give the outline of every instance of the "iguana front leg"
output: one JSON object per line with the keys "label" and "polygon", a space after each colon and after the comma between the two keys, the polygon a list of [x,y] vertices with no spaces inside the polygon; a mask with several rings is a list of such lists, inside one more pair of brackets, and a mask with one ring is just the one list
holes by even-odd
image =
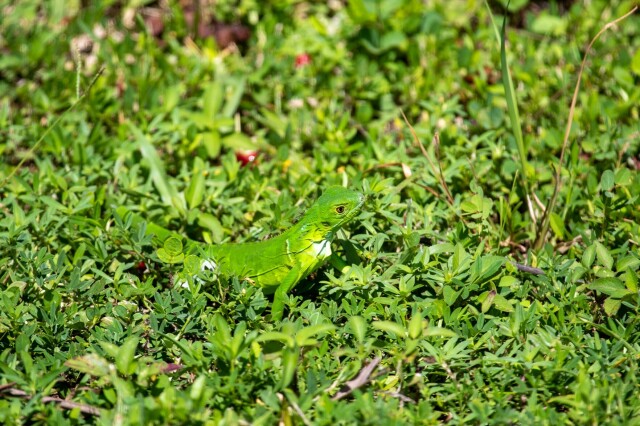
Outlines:
{"label": "iguana front leg", "polygon": [[273,321],[280,321],[282,318],[284,310],[284,299],[288,293],[298,282],[302,276],[302,269],[300,263],[296,262],[287,274],[284,279],[278,287],[275,293],[271,311],[271,316]]}

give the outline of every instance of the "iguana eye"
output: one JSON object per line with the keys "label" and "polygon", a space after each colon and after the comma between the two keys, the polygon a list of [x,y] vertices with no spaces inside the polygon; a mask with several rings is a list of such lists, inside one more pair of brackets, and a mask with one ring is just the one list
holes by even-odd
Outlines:
{"label": "iguana eye", "polygon": [[336,207],[336,211],[339,215],[340,214],[344,213],[345,209],[345,207],[341,205]]}

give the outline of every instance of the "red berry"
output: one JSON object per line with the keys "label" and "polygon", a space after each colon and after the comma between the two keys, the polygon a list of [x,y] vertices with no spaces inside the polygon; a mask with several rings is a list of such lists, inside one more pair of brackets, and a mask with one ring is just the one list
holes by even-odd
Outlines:
{"label": "red berry", "polygon": [[296,68],[300,68],[305,66],[311,63],[311,57],[310,55],[306,53],[302,53],[302,54],[297,55],[295,59],[295,66]]}
{"label": "red berry", "polygon": [[258,154],[258,150],[239,150],[235,152],[236,159],[240,162],[241,162],[243,166],[245,166],[250,163],[254,162]]}

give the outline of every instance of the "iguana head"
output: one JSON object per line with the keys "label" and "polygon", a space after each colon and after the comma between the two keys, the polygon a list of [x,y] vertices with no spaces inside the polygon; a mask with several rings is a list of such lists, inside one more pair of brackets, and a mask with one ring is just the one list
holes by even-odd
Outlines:
{"label": "iguana head", "polygon": [[329,188],[319,197],[315,203],[309,210],[305,218],[308,224],[313,224],[321,233],[332,233],[356,216],[360,211],[366,199],[362,193],[346,188],[338,186],[334,186]]}

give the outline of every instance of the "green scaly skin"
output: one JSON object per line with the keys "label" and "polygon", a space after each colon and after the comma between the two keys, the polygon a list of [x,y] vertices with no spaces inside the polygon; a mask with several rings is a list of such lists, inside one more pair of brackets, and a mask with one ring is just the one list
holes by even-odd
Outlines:
{"label": "green scaly skin", "polygon": [[[365,200],[364,195],[356,191],[338,186],[334,186],[327,189],[307,211],[300,221],[281,234],[265,241],[234,244],[208,245],[191,241],[191,245],[197,246],[201,256],[214,262],[219,273],[226,276],[235,276],[245,279],[263,288],[266,294],[275,293],[272,308],[272,319],[276,321],[281,319],[284,311],[284,297],[296,284],[318,268],[331,254],[331,243],[338,229],[351,220],[360,212]],[[161,242],[172,236],[181,238],[178,234],[149,222],[146,233],[155,235]],[[127,208],[121,207],[116,210],[123,218],[127,212]],[[140,217],[134,217],[134,223],[143,221]]]}

